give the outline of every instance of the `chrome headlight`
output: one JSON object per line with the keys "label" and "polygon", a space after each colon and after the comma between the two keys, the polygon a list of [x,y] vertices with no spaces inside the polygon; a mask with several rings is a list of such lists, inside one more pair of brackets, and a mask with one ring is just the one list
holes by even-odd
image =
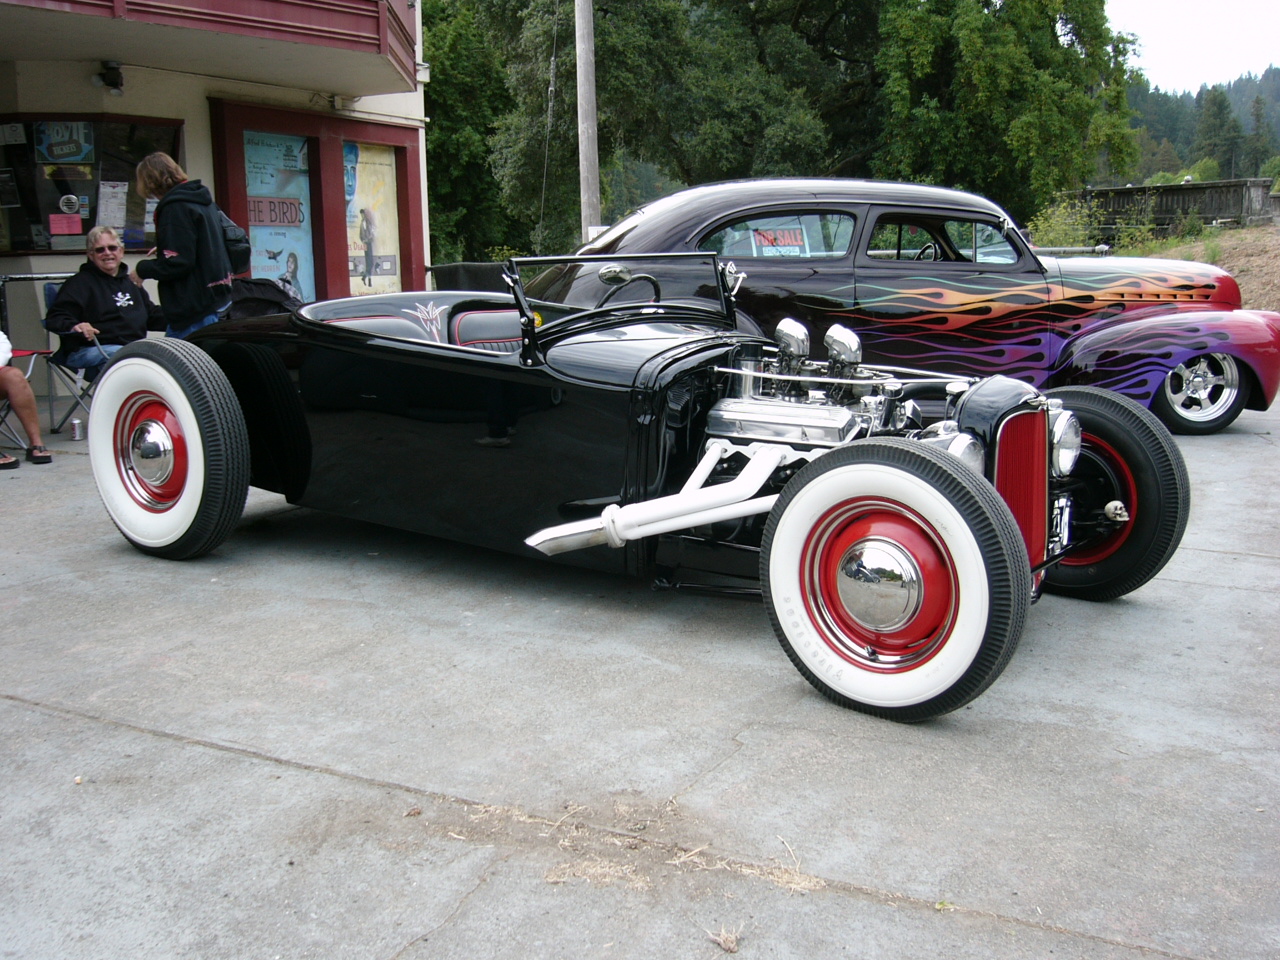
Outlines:
{"label": "chrome headlight", "polygon": [[1054,476],[1060,478],[1068,476],[1074,468],[1082,446],[1082,429],[1079,421],[1072,412],[1063,408],[1062,400],[1058,398],[1049,398],[1049,405],[1051,448],[1051,469]]}

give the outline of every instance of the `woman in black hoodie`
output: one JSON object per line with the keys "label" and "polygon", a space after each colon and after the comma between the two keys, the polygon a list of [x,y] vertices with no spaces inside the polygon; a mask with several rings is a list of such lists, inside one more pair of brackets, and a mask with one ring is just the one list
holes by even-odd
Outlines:
{"label": "woman in black hoodie", "polygon": [[195,330],[217,321],[230,304],[233,273],[226,251],[218,210],[207,188],[198,180],[189,180],[182,168],[166,154],[157,152],[145,157],[137,166],[137,192],[145,198],[159,198],[155,213],[156,238],[155,259],[141,260],[134,269],[134,280],[153,279],[158,281],[160,301],[168,323],[167,336],[184,338]]}

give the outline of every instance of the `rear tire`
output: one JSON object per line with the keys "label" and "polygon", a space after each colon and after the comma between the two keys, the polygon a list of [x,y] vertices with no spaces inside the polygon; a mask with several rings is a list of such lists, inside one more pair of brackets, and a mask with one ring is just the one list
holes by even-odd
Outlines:
{"label": "rear tire", "polygon": [[[1072,520],[1081,523],[1115,499],[1126,505],[1130,521],[1098,542],[1075,552],[1046,572],[1045,589],[1054,593],[1090,600],[1109,600],[1131,592],[1152,579],[1172,557],[1183,535],[1190,512],[1190,484],[1185,464],[1175,441],[1155,416],[1135,402],[1111,391],[1090,387],[1067,387],[1047,391],[1078,417],[1083,431],[1083,448],[1069,482],[1073,495]],[[1090,534],[1083,527],[1072,533],[1072,542],[1079,542]]]}
{"label": "rear tire", "polygon": [[247,496],[249,472],[249,445],[243,416],[232,388],[216,363],[198,347],[182,340],[152,339],[134,342],[120,351],[98,380],[90,415],[89,448],[92,468],[101,498],[118,530],[141,552],[172,559],[190,559],[207,553],[224,541],[242,513]]}
{"label": "rear tire", "polygon": [[946,455],[910,441],[889,438],[860,441],[822,456],[799,471],[777,500],[766,524],[762,545],[761,578],[766,605],[780,643],[800,673],[826,697],[843,706],[902,723],[922,721],[956,709],[974,699],[994,681],[1012,656],[1024,624],[1031,588],[1026,548],[1009,510],[990,485]]}

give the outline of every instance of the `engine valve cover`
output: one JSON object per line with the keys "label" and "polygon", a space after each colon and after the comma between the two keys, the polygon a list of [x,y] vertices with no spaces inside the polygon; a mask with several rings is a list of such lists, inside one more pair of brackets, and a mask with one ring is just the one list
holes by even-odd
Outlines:
{"label": "engine valve cover", "polygon": [[857,436],[862,425],[862,418],[850,408],[829,404],[733,398],[719,400],[708,413],[707,436],[737,441],[776,442],[826,447],[835,447]]}

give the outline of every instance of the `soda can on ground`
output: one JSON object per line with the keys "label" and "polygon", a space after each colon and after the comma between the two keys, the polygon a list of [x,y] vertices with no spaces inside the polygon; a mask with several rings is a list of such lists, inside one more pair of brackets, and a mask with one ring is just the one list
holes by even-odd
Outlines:
{"label": "soda can on ground", "polygon": [[71,439],[75,441],[85,440],[86,436],[86,426],[83,420],[79,418],[74,418],[70,421],[71,435]]}

